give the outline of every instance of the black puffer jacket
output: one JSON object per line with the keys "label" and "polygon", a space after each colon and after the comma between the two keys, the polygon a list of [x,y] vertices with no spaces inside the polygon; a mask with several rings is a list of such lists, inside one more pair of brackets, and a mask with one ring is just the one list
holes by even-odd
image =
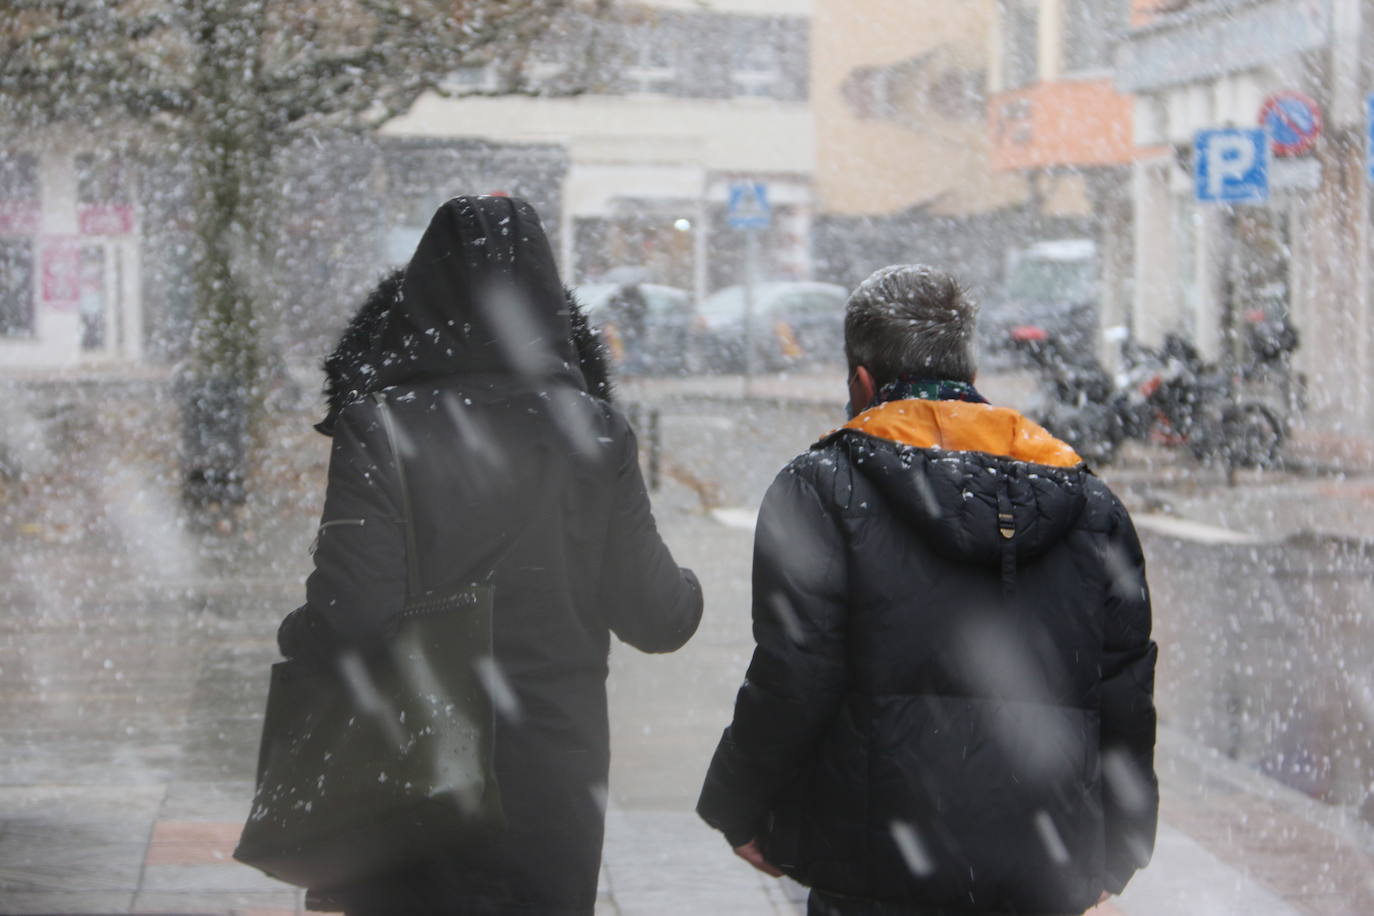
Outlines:
{"label": "black puffer jacket", "polygon": [[1068,448],[1013,411],[978,404],[906,400],[875,407],[792,462],[778,477],[763,502],[756,541],[753,616],[757,649],[703,789],[698,812],[737,846],[757,837],[767,858],[802,882],[836,896],[907,904],[912,912],[1070,913],[1085,910],[1106,890],[1118,893],[1151,853],[1158,801],[1152,762],[1155,726],[1151,687],[1155,657],[1142,553],[1126,511]]}
{"label": "black puffer jacket", "polygon": [[572,341],[572,317],[538,218],[526,203],[501,198],[458,198],[440,208],[404,273],[385,282],[329,359],[331,412],[322,427],[334,435],[325,508],[305,606],[284,620],[278,639],[286,656],[324,656],[344,646],[366,648],[384,640],[405,599],[406,567],[396,469],[371,391],[383,391],[396,424],[414,511],[424,589],[485,580],[495,585],[494,646],[497,665],[495,769],[509,828],[474,848],[442,851],[404,874],[377,877],[335,896],[356,912],[591,914],[596,896],[609,752],[605,683],[610,632],[645,651],[672,651],[693,635],[703,606],[699,586],[691,572],[679,569],[657,533],[638,465],[635,437],[619,412],[587,391]]}

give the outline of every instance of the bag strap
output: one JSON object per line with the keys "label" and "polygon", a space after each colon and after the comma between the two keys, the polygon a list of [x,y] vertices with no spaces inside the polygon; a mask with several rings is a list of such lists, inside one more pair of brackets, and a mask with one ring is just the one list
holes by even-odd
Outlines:
{"label": "bag strap", "polygon": [[[407,605],[411,604],[424,594],[420,577],[419,558],[415,535],[411,500],[394,419],[383,392],[373,392],[372,397],[378,407],[397,470],[398,488],[400,492],[402,517],[406,546],[407,568]],[[538,511],[532,512],[520,529],[508,537],[506,544],[491,560],[490,565],[493,569],[509,554],[518,540],[534,523]],[[553,475],[547,471],[539,475],[540,482],[536,493],[535,506],[539,506],[552,489]]]}

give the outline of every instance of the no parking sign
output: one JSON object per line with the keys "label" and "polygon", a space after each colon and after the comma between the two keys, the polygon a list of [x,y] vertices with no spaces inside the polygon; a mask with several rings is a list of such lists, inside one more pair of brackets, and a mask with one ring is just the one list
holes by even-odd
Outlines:
{"label": "no parking sign", "polygon": [[1299,156],[1309,152],[1314,146],[1323,129],[1323,121],[1320,109],[1315,100],[1302,93],[1294,91],[1284,91],[1273,94],[1264,102],[1259,114],[1259,124],[1271,138],[1273,153],[1279,157]]}

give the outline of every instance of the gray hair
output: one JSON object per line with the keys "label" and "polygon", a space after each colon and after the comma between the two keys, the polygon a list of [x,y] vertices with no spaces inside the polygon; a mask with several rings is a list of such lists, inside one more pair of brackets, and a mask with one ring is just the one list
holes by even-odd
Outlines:
{"label": "gray hair", "polygon": [[846,304],[845,329],[845,352],[851,369],[864,365],[881,386],[904,376],[972,382],[977,368],[975,341],[977,306],[951,275],[926,265],[896,265],[879,269],[858,286]]}

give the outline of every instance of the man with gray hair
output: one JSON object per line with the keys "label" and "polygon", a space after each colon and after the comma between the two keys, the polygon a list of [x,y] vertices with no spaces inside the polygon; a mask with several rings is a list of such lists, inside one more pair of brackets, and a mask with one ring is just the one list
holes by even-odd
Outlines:
{"label": "man with gray hair", "polygon": [[760,509],[754,556],[753,621],[757,648],[707,776],[697,810],[750,863],[771,875],[787,874],[812,888],[809,915],[1076,914],[1120,891],[1151,856],[1159,801],[1154,769],[1153,642],[1143,554],[1126,509],[1071,448],[1014,410],[992,406],[974,389],[976,308],[953,278],[927,266],[880,269],[856,290],[846,306],[845,347],[849,365],[850,421],[782,469]]}

